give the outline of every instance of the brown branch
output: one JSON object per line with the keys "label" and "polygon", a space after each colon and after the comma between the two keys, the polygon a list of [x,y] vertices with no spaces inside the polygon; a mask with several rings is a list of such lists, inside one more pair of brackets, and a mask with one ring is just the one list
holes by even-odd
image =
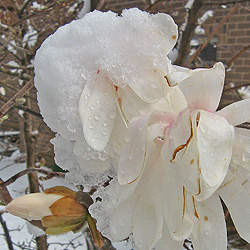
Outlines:
{"label": "brown branch", "polygon": [[105,0],[100,0],[97,5],[96,8],[96,10],[102,10],[103,7],[105,3]]}
{"label": "brown branch", "polygon": [[250,83],[244,83],[246,84],[241,84],[233,87],[229,87],[224,89],[224,93],[226,91],[228,91],[240,88],[241,87],[250,86]]}
{"label": "brown branch", "polygon": [[244,47],[235,54],[226,64],[226,69],[230,68],[235,60],[241,55],[249,49],[250,49],[250,44]]}
{"label": "brown branch", "polygon": [[34,83],[33,79],[31,80],[21,89],[7,102],[0,108],[0,118],[4,116],[8,111],[9,110],[16,104],[16,100],[19,98],[23,97],[34,85]]}
{"label": "brown branch", "polygon": [[237,3],[232,9],[219,23],[208,37],[199,47],[194,54],[190,59],[186,65],[186,67],[189,67],[192,62],[196,60],[199,54],[207,45],[214,36],[219,30],[222,26],[234,13],[238,8],[239,6]]}
{"label": "brown branch", "polygon": [[227,1],[221,1],[219,0],[219,2],[209,2],[205,3],[206,6],[217,5],[222,5],[233,4],[242,3],[249,2],[249,0],[241,0]]}
{"label": "brown branch", "polygon": [[64,178],[65,177],[65,173],[61,172],[54,172],[43,169],[37,168],[29,168],[24,170],[23,170],[11,177],[7,180],[4,182],[0,183],[0,188],[3,187],[5,187],[11,184],[21,177],[21,176],[34,172],[38,172],[44,174],[53,178],[54,177],[60,177]]}
{"label": "brown branch", "polygon": [[180,44],[178,51],[178,56],[175,62],[176,65],[183,66],[186,58],[189,52],[190,48],[190,42],[194,33],[197,23],[201,9],[204,5],[204,0],[195,0],[190,10],[189,9],[187,24],[184,31],[183,31],[181,39]]}
{"label": "brown branch", "polygon": [[152,4],[151,2],[145,9],[147,11],[153,10],[151,9],[158,7],[156,6],[163,2],[166,2],[166,0],[158,0],[156,1]]}
{"label": "brown branch", "polygon": [[11,238],[9,232],[9,231],[7,227],[6,222],[3,220],[2,215],[1,213],[0,216],[0,222],[2,226],[4,233],[7,245],[8,245],[8,249],[10,250],[14,250]]}
{"label": "brown branch", "polygon": [[[0,186],[0,199],[2,204],[5,205],[6,205],[10,202],[12,201],[12,197],[11,197],[9,192],[7,188],[4,186]],[[3,183],[4,183],[2,179],[0,177],[0,185]]]}

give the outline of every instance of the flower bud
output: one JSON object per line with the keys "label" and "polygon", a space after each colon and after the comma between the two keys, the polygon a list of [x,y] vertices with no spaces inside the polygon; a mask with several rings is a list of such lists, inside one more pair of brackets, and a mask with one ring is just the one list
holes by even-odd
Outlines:
{"label": "flower bud", "polygon": [[88,212],[87,207],[77,202],[78,195],[77,193],[65,187],[58,186],[51,188],[47,189],[42,193],[37,193],[25,195],[17,198],[10,202],[6,207],[6,211],[16,216],[29,220],[41,220],[44,227],[46,227],[46,233],[53,235],[61,234],[70,231],[76,232],[84,226]]}

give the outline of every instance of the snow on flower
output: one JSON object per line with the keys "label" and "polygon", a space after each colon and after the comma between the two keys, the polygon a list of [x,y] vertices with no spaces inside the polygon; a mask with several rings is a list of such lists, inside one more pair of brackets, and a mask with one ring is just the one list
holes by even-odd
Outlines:
{"label": "snow on flower", "polygon": [[[79,183],[85,176],[91,186],[107,177],[107,172],[102,176],[90,178],[83,173],[102,172],[109,171],[109,175],[114,176],[109,170],[111,161],[110,157],[119,154],[125,132],[129,121],[133,118],[156,109],[163,110],[181,110],[186,104],[185,100],[178,87],[171,89],[166,83],[164,76],[169,74],[174,68],[167,56],[172,49],[177,39],[177,27],[170,15],[162,14],[151,15],[137,9],[124,10],[121,16],[109,11],[105,13],[95,11],[82,18],[60,28],[45,41],[37,53],[35,61],[35,84],[38,90],[38,102],[45,121],[57,134],[53,142],[57,153],[56,158],[57,162],[63,167],[71,170],[70,176],[79,176]],[[66,151],[68,155],[73,156],[74,160],[69,163],[62,151]],[[175,94],[175,100],[172,99],[172,94]]]}
{"label": "snow on flower", "polygon": [[93,197],[97,200],[90,208],[90,212],[97,220],[98,227],[103,234],[113,240],[122,240],[130,237],[136,249],[148,250],[153,249],[180,249],[185,238],[190,237],[196,249],[226,249],[227,241],[225,220],[220,198],[224,201],[241,236],[250,243],[248,226],[250,221],[246,218],[250,208],[249,164],[250,160],[250,132],[234,127],[250,120],[249,99],[232,104],[217,112],[224,84],[225,70],[222,63],[216,63],[213,68],[192,70],[172,65],[168,57],[177,39],[177,28],[171,17],[165,14],[152,15],[137,9],[123,10],[121,17],[112,12],[103,13],[98,11],[88,14],[82,19],[59,28],[57,32],[45,41],[37,53],[35,63],[35,83],[38,90],[38,99],[40,108],[46,123],[58,134],[52,141],[55,147],[56,163],[68,170],[67,179],[77,184],[81,184],[87,187],[92,185],[99,186]]}

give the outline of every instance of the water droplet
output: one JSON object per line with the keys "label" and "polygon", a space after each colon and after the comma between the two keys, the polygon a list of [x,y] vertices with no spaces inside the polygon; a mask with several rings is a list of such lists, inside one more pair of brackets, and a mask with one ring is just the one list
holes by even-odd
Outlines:
{"label": "water droplet", "polygon": [[115,110],[111,110],[113,111],[110,111],[108,116],[109,116],[110,119],[114,119],[116,115],[116,111]]}
{"label": "water droplet", "polygon": [[235,164],[237,165],[241,163],[241,157],[237,154],[235,155],[234,155],[232,159]]}
{"label": "water droplet", "polygon": [[97,114],[95,114],[94,118],[96,119],[94,120],[98,120],[96,121],[100,120],[100,116]]}
{"label": "water droplet", "polygon": [[94,126],[93,124],[89,124],[88,126],[91,130],[92,128],[93,130]]}
{"label": "water droplet", "polygon": [[98,99],[95,101],[97,105],[98,103],[99,105],[100,101]]}
{"label": "water droplet", "polygon": [[87,100],[88,98],[87,94],[86,96],[85,94],[84,99]]}
{"label": "water droplet", "polygon": [[151,94],[150,93],[146,93],[148,94],[145,94],[142,96],[144,100],[145,98],[145,101],[149,102],[153,100],[153,98]]}
{"label": "water droplet", "polygon": [[131,139],[130,135],[126,135],[125,140],[125,142],[129,142]]}
{"label": "water droplet", "polygon": [[106,130],[102,130],[104,131],[101,131],[102,136],[103,135],[107,135],[108,132]]}
{"label": "water droplet", "polygon": [[156,82],[153,82],[150,84],[152,88],[157,89],[159,86],[160,85]]}
{"label": "water droplet", "polygon": [[105,121],[101,124],[105,127],[109,126],[108,125],[108,121]]}
{"label": "water droplet", "polygon": [[250,161],[250,151],[248,151],[244,153],[243,156],[243,161],[246,162]]}
{"label": "water droplet", "polygon": [[128,159],[131,160],[133,159],[132,156],[128,156]]}
{"label": "water droplet", "polygon": [[91,105],[90,108],[91,111],[94,111],[95,110],[95,106],[93,105]]}
{"label": "water droplet", "polygon": [[208,128],[207,127],[206,125],[200,123],[199,126],[200,129],[202,133],[206,133]]}
{"label": "water droplet", "polygon": [[138,130],[141,131],[142,131],[143,128],[142,127],[138,127]]}

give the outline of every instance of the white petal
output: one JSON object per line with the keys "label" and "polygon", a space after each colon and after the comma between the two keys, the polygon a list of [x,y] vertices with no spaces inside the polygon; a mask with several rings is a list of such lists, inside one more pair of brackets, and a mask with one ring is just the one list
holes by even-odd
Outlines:
{"label": "white petal", "polygon": [[172,239],[170,235],[167,227],[164,222],[162,237],[157,243],[154,249],[157,250],[180,250],[182,249],[183,241],[176,241]]}
{"label": "white petal", "polygon": [[157,216],[153,207],[151,204],[142,199],[139,199],[136,205],[133,221],[133,232],[135,244],[136,245],[138,249],[145,250],[151,250],[159,239],[155,238],[155,233],[160,230],[159,229],[160,226],[157,222]]}
{"label": "white petal", "polygon": [[[169,116],[158,112],[154,112],[138,117],[134,118],[130,123],[125,139],[125,142],[123,146],[120,158],[118,169],[118,180],[121,185],[124,185],[132,182],[136,180],[139,176],[142,171],[145,161],[146,157],[146,150],[148,146],[147,143],[147,135],[148,127],[150,123],[156,120],[160,122],[164,122],[162,125],[166,122],[167,123],[172,120],[172,116]],[[164,128],[159,127],[159,136],[161,136]],[[154,135],[157,135],[156,131],[154,131]]]}
{"label": "white petal", "polygon": [[137,95],[144,101],[148,103],[152,103],[156,102],[164,96],[164,88],[165,84],[164,75],[165,74],[159,75],[159,73],[155,73],[154,71],[150,72],[148,71],[145,75],[141,76],[136,82],[131,82],[129,86],[130,86]]}
{"label": "white petal", "polygon": [[110,231],[112,238],[112,240],[117,241],[119,241],[127,238],[132,232],[132,222],[136,200],[131,198],[132,199],[127,200],[120,204],[116,210],[115,211],[110,220]]}
{"label": "white petal", "polygon": [[163,205],[166,224],[167,224],[170,234],[174,240],[180,241],[186,239],[191,234],[193,223],[188,219],[186,214],[187,210],[186,203],[186,193],[185,189],[182,185],[182,182],[180,178],[176,168],[171,166],[167,168],[164,176],[163,189]]}
{"label": "white petal", "polygon": [[6,207],[6,211],[16,216],[30,220],[40,220],[45,216],[53,215],[52,214],[50,208],[51,205],[58,200],[64,196],[54,194],[36,193],[33,194],[30,194],[19,197],[11,201]]}
{"label": "white petal", "polygon": [[[190,70],[185,73],[181,72],[180,80],[182,80],[178,85],[181,90],[186,98],[188,105],[191,110],[199,109],[203,109],[212,112],[216,111],[219,104],[223,88],[224,83],[225,73],[224,65],[221,63],[216,63],[212,69],[206,69]],[[168,80],[169,84],[173,86],[177,84],[176,82],[172,83],[172,78],[171,73],[169,77],[168,75]],[[189,74],[189,76],[183,75],[184,74]],[[176,71],[175,75],[178,74]]]}
{"label": "white petal", "polygon": [[146,148],[146,144],[147,132],[148,122],[151,115],[147,115],[132,119],[130,124],[125,138],[125,142],[121,152],[120,161],[118,167],[118,180],[121,185],[124,185],[132,182],[136,180],[141,172],[144,164]]}
{"label": "white petal", "polygon": [[216,113],[226,118],[229,124],[236,126],[242,123],[250,121],[250,99],[247,99],[239,101],[227,106],[221,110]]}
{"label": "white petal", "polygon": [[234,127],[228,124],[225,118],[204,111],[200,111],[199,123],[197,129],[197,142],[199,154],[199,167],[204,180],[208,186],[213,187],[218,187],[222,182],[226,174],[231,158],[234,139]]}
{"label": "white petal", "polygon": [[[115,122],[116,112],[116,104],[115,100],[113,87],[110,81],[104,76],[100,74],[95,81],[94,86],[91,93],[89,97],[88,96],[90,90],[84,90],[81,96],[79,103],[79,111],[83,125],[83,132],[86,140],[89,145],[94,149],[98,151],[103,151],[107,144],[109,140]],[[89,101],[85,101],[85,100],[87,96]],[[89,88],[87,84],[85,88]]]}
{"label": "white petal", "polygon": [[167,54],[172,50],[178,38],[178,28],[174,21],[172,17],[166,14],[162,13],[157,13],[159,14],[151,15],[150,19],[154,21],[157,26],[157,34],[158,32],[167,40],[166,44],[165,49],[167,52]]}
{"label": "white petal", "polygon": [[221,186],[217,191],[220,196],[226,205],[230,213],[231,217],[238,232],[241,237],[249,243],[250,243],[250,215],[249,217],[250,211],[250,194],[246,191],[242,185],[231,172],[228,172],[228,173],[224,181]]}
{"label": "white petal", "polygon": [[202,202],[197,202],[197,210],[199,218],[199,223],[194,226],[198,228],[198,240],[197,238],[198,243],[198,247],[196,249],[196,243],[194,240],[194,249],[209,250],[213,249],[226,250],[227,248],[227,233],[226,226],[223,209],[219,198],[217,194],[215,194],[208,199]]}

